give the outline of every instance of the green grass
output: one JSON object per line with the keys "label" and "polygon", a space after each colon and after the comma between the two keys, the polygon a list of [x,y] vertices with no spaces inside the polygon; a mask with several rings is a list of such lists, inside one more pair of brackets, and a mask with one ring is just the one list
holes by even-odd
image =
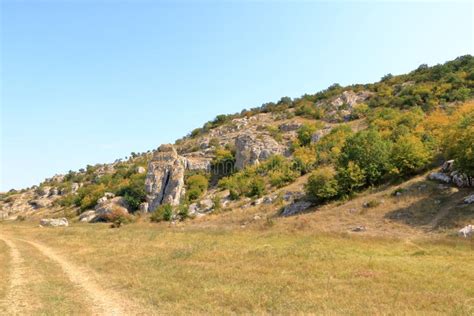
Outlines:
{"label": "green grass", "polygon": [[193,312],[202,313],[333,313],[366,314],[407,313],[432,313],[469,315],[474,309],[474,254],[471,243],[457,239],[417,240],[395,240],[354,236],[347,234],[326,234],[307,232],[288,232],[274,229],[266,230],[228,230],[189,228],[171,228],[165,225],[133,224],[120,229],[110,229],[104,225],[80,225],[66,229],[45,229],[4,226],[11,233],[35,239],[59,251],[71,261],[91,269],[102,278],[102,285],[141,302],[146,310],[164,313],[185,314]]}

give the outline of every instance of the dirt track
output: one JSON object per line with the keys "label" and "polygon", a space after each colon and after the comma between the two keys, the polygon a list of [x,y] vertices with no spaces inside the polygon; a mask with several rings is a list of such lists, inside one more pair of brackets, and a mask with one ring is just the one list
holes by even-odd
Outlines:
{"label": "dirt track", "polygon": [[4,241],[9,249],[10,264],[9,265],[9,287],[5,298],[0,301],[0,311],[9,315],[24,315],[35,314],[30,303],[31,299],[28,293],[31,273],[30,268],[26,267],[24,258],[28,257],[28,253],[22,253],[16,243],[24,243],[32,246],[38,250],[42,255],[53,262],[63,271],[69,282],[76,286],[84,297],[83,301],[88,302],[87,310],[93,315],[124,315],[137,314],[130,303],[120,297],[116,293],[101,287],[91,272],[70,262],[50,248],[36,242],[20,239],[16,239],[4,236],[0,236],[0,240]]}

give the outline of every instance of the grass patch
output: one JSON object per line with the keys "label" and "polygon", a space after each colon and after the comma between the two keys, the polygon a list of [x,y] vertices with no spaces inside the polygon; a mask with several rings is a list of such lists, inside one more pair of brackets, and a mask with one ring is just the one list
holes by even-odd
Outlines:
{"label": "grass patch", "polygon": [[468,242],[447,239],[441,242],[392,240],[380,238],[306,232],[286,232],[274,227],[270,230],[234,230],[187,228],[170,228],[165,225],[133,224],[118,230],[110,230],[104,225],[80,225],[63,230],[41,230],[31,227],[7,226],[13,233],[37,240],[63,252],[71,261],[91,269],[103,278],[104,285],[141,302],[151,310],[163,313],[185,314],[194,313],[324,313],[378,314],[391,310],[401,313],[448,313],[469,314],[472,307],[468,303],[474,296],[474,256]]}

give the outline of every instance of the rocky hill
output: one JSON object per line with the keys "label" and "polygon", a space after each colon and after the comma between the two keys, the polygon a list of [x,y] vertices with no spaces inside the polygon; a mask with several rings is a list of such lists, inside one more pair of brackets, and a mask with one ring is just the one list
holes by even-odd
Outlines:
{"label": "rocky hill", "polygon": [[[156,150],[138,154],[132,153],[129,158],[112,163],[93,166],[63,175],[57,175],[31,188],[2,194],[0,202],[0,220],[17,220],[59,217],[85,222],[109,221],[123,223],[143,217],[156,221],[177,222],[219,213],[222,218],[237,210],[252,214],[251,219],[263,217],[257,211],[264,208],[267,215],[284,217],[320,209],[341,201],[352,201],[376,188],[401,187],[393,196],[405,194],[403,183],[425,173],[433,183],[442,183],[441,191],[451,189],[456,198],[440,194],[440,204],[451,210],[458,205],[467,205],[461,210],[462,216],[451,216],[452,220],[446,225],[457,226],[466,224],[474,218],[473,202],[474,168],[474,57],[464,56],[444,64],[431,67],[422,65],[411,73],[398,76],[386,75],[378,83],[343,87],[336,84],[321,92],[294,99],[283,97],[278,102],[230,115],[220,115],[175,143],[160,145]],[[427,216],[436,224],[449,214],[438,207],[436,212]],[[385,216],[388,221],[400,221],[408,211]],[[444,164],[442,170],[433,170]]]}

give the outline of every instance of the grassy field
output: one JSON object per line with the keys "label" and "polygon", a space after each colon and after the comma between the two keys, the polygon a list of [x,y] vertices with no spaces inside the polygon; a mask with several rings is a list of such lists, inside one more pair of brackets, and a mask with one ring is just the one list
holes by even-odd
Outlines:
{"label": "grassy field", "polygon": [[[47,229],[35,227],[29,223],[17,224],[0,224],[0,234],[38,242],[48,246],[79,266],[89,269],[102,286],[137,303],[141,308],[136,313],[171,313],[175,314],[200,313],[265,313],[388,314],[413,313],[468,315],[474,313],[474,251],[471,241],[443,237],[407,239],[390,239],[344,234],[327,234],[308,231],[290,232],[277,229],[208,229],[193,227],[178,227],[141,223],[129,225],[119,229],[111,229],[106,225],[77,225],[64,229]],[[37,314],[79,312],[84,302],[62,275],[34,251],[20,242],[20,251],[28,256],[28,261],[38,263],[30,268],[43,277],[33,288],[31,295],[43,303]],[[2,264],[7,262],[4,245],[0,243]],[[0,291],[5,288],[3,271]]]}

